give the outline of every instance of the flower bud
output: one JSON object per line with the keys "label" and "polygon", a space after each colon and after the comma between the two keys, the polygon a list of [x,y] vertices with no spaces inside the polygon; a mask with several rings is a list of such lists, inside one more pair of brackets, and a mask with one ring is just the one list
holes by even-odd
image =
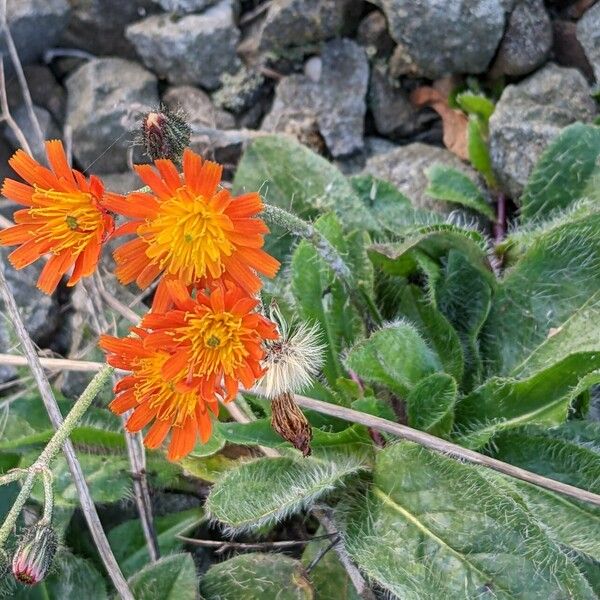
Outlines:
{"label": "flower bud", "polygon": [[271,423],[274,430],[283,438],[288,441],[306,457],[311,454],[310,443],[312,439],[312,430],[306,418],[295,402],[293,395],[286,392],[275,397],[272,401],[271,407],[272,411]]}
{"label": "flower bud", "polygon": [[13,557],[12,566],[13,577],[22,583],[28,585],[35,585],[44,579],[53,561],[58,545],[58,538],[52,527],[43,523],[39,523],[27,530]]}
{"label": "flower bud", "polygon": [[169,159],[180,165],[184,149],[189,145],[191,130],[183,116],[162,106],[160,110],[146,113],[143,118],[141,136],[146,153],[152,160],[163,159]]}

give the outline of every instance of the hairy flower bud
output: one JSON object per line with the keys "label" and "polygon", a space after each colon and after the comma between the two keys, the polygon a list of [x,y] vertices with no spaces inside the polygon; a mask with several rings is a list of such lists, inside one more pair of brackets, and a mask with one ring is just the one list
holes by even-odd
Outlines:
{"label": "hairy flower bud", "polygon": [[191,129],[182,115],[162,107],[157,111],[146,113],[143,118],[141,136],[146,153],[152,160],[163,159],[169,159],[180,164],[184,149],[189,145]]}
{"label": "hairy flower bud", "polygon": [[28,585],[35,585],[44,579],[50,568],[58,546],[58,538],[52,527],[44,523],[39,523],[27,530],[13,557],[12,566],[12,571],[15,578],[22,583]]}
{"label": "hairy flower bud", "polygon": [[272,412],[271,423],[274,430],[283,438],[288,441],[306,457],[311,453],[310,443],[312,439],[312,430],[306,418],[295,402],[292,394],[287,392],[274,397],[271,404]]}

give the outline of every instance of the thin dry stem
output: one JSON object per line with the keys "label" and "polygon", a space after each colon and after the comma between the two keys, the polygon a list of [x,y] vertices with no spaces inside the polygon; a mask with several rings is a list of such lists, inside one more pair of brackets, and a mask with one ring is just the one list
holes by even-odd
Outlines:
{"label": "thin dry stem", "polygon": [[[16,122],[12,117],[9,108],[6,89],[3,59],[3,55],[0,54],[0,98],[1,120],[4,120],[15,136],[22,149],[30,155],[32,154],[30,147],[24,134]],[[0,32],[2,29],[0,25]]]}

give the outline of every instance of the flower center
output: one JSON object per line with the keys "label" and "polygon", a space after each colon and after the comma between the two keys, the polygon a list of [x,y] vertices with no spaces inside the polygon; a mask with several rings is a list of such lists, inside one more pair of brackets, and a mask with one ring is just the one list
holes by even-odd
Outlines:
{"label": "flower center", "polygon": [[195,366],[194,374],[198,376],[208,376],[223,371],[226,375],[233,376],[236,369],[241,365],[248,353],[242,337],[249,331],[242,325],[242,319],[227,312],[219,313],[209,312],[201,315],[193,314],[187,317],[187,327],[176,340],[190,344],[192,361]]}
{"label": "flower center", "polygon": [[[161,353],[152,357],[140,359],[136,371],[138,382],[134,389],[135,398],[141,401],[150,398],[149,403],[152,408],[158,407],[157,418],[161,420],[175,419],[174,425],[182,425],[186,418],[192,414],[198,401],[198,395],[196,391],[181,392],[176,390],[175,385],[177,381],[166,381],[162,373],[162,367],[169,358],[168,353]],[[185,377],[186,373],[182,371],[181,376]]]}
{"label": "flower center", "polygon": [[56,254],[68,247],[75,256],[79,255],[86,247],[91,239],[103,225],[102,213],[96,206],[92,194],[80,191],[64,192],[40,189],[36,185],[32,200],[34,207],[29,209],[29,215],[40,222],[40,227],[37,231],[39,240],[47,239],[52,241],[51,251]]}
{"label": "flower center", "polygon": [[209,200],[201,196],[195,196],[185,187],[181,187],[175,196],[161,203],[159,214],[151,221],[139,227],[138,233],[145,238],[149,245],[146,251],[147,256],[167,272],[178,277],[187,284],[193,283],[200,278],[210,275],[215,278],[220,277],[224,269],[221,258],[231,255],[235,249],[227,234],[234,230],[233,225],[227,216],[211,208]]}

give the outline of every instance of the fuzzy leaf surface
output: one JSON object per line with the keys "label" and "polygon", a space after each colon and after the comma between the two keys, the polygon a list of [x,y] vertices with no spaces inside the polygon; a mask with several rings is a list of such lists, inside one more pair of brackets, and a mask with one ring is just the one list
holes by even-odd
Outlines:
{"label": "fuzzy leaf surface", "polygon": [[186,554],[175,554],[162,558],[155,563],[148,565],[129,579],[130,588],[136,600],[197,600],[197,580],[194,563],[190,555]]}
{"label": "fuzzy leaf surface", "polygon": [[408,425],[414,428],[419,429],[440,437],[448,437],[452,428],[454,417],[454,407],[457,395],[457,384],[453,377],[445,373],[434,373],[418,382],[406,398]]}

